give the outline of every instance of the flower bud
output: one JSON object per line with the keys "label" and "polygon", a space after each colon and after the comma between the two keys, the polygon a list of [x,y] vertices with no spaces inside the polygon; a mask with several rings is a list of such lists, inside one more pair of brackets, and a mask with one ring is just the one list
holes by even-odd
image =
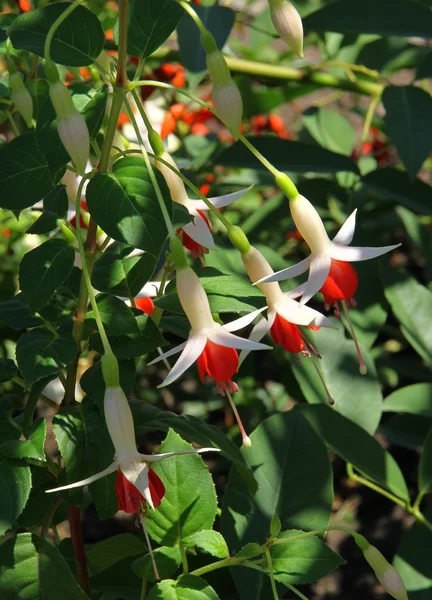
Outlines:
{"label": "flower bud", "polygon": [[84,175],[90,149],[90,142],[88,129],[85,121],[80,112],[76,109],[68,90],[59,80],[49,86],[50,97],[57,116],[57,125],[60,138],[65,148],[69,154],[79,174]]}
{"label": "flower bud", "polygon": [[217,115],[224,123],[228,128],[236,140],[239,136],[243,110],[242,98],[237,86],[232,79],[229,84],[224,86],[218,87],[214,86],[212,95]]}
{"label": "flower bud", "polygon": [[303,26],[301,18],[297,10],[292,3],[286,0],[269,0],[271,18],[274,26],[279,35],[296,54],[303,59]]}
{"label": "flower bud", "polygon": [[231,75],[227,64],[225,59],[223,55],[220,51],[216,49],[206,55],[207,66],[211,80],[214,86],[224,86],[229,84],[231,80]]}
{"label": "flower bud", "polygon": [[328,237],[323,223],[318,213],[312,204],[302,195],[298,195],[296,199],[290,201],[290,211],[295,224],[299,232],[310,247],[312,253],[319,254],[326,252],[329,244]]}
{"label": "flower bud", "polygon": [[364,557],[374,571],[377,578],[388,594],[397,600],[408,600],[406,589],[401,577],[394,567],[389,563],[377,548],[369,544],[364,550],[362,548]]}
{"label": "flower bud", "polygon": [[29,92],[26,88],[19,73],[16,72],[9,75],[9,84],[12,91],[11,99],[19,113],[20,113],[29,128],[31,127],[33,114],[33,101]]}
{"label": "flower bud", "polygon": [[246,254],[252,248],[247,237],[243,231],[239,226],[232,226],[228,228],[227,233],[229,238],[232,243],[242,255]]}
{"label": "flower bud", "polygon": [[[162,174],[169,188],[171,197],[173,201],[186,206],[189,200],[183,181],[173,170],[159,160],[155,159],[155,166]],[[163,160],[173,166],[177,170],[179,170],[177,165],[168,152],[165,151],[159,155]]]}
{"label": "flower bud", "polygon": [[[255,248],[251,246],[247,253],[241,255],[241,257],[246,270],[251,281],[253,283],[263,278],[273,274],[274,272],[270,265],[263,255]],[[279,303],[283,302],[283,295],[279,285],[277,282],[271,282],[258,284],[259,289],[263,292],[266,297],[269,306],[274,307]]]}

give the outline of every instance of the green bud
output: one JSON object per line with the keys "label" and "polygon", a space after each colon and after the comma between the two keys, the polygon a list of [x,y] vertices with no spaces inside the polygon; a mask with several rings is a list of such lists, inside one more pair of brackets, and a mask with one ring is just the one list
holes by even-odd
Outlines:
{"label": "green bud", "polygon": [[188,268],[188,264],[184,250],[181,240],[177,237],[170,239],[170,250],[171,258],[175,266],[176,270],[182,270]]}
{"label": "green bud", "polygon": [[151,130],[148,134],[148,139],[151,146],[155,155],[161,157],[165,152],[165,150],[163,142],[160,136],[155,130]]}
{"label": "green bud", "polygon": [[228,236],[230,240],[234,246],[243,255],[250,251],[251,246],[247,237],[243,231],[239,226],[230,226],[227,231]]}
{"label": "green bud", "polygon": [[408,600],[406,589],[402,579],[394,567],[390,564],[379,550],[368,542],[363,536],[356,535],[354,538],[357,544],[362,550],[365,559],[369,564],[373,570],[378,580],[387,592],[390,595],[396,600]]}
{"label": "green bud", "polygon": [[270,524],[270,535],[273,537],[277,538],[281,530],[281,523],[280,519],[276,513],[275,513]]}
{"label": "green bud", "polygon": [[33,109],[33,101],[31,96],[24,84],[20,73],[15,72],[9,74],[9,84],[12,91],[11,99],[17,110],[22,116],[28,127],[32,127]]}
{"label": "green bud", "polygon": [[64,221],[60,220],[59,219],[58,224],[66,240],[69,244],[74,245],[77,241],[76,235],[75,234],[72,230]]}
{"label": "green bud", "polygon": [[230,71],[225,59],[222,53],[216,48],[215,50],[207,54],[206,61],[212,83],[216,87],[229,85],[232,81]]}
{"label": "green bud", "polygon": [[299,193],[295,185],[292,181],[286,174],[279,171],[275,177],[276,183],[284,193],[290,201],[294,201],[298,196],[299,198]]}
{"label": "green bud", "polygon": [[107,388],[117,388],[120,386],[119,381],[119,368],[117,359],[113,353],[106,353],[102,358],[102,372],[105,384]]}
{"label": "green bud", "polygon": [[60,80],[58,70],[55,64],[55,63],[50,60],[49,61],[45,61],[44,70],[45,68],[45,73],[50,84],[54,84]]}

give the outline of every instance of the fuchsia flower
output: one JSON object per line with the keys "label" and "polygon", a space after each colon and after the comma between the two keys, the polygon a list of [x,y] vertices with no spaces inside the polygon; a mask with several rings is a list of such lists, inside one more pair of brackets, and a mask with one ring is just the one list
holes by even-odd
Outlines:
{"label": "fuchsia flower", "polygon": [[[162,162],[155,159],[155,165],[163,175],[170,190],[172,200],[184,206],[193,218],[193,222],[187,224],[182,228],[183,234],[183,245],[191,251],[194,258],[199,257],[215,247],[213,237],[211,233],[209,220],[203,212],[208,210],[208,207],[202,200],[190,199],[187,194],[184,183],[178,175]],[[218,197],[208,198],[214,207],[219,209],[227,206],[243,196],[253,187],[251,186],[243,190]],[[177,170],[179,170],[176,164],[169,153],[165,152],[159,157],[173,166]]]}
{"label": "fuchsia flower", "polygon": [[160,461],[178,455],[220,450],[213,448],[203,448],[153,455],[140,454],[136,449],[134,425],[131,410],[125,394],[121,388],[107,388],[104,397],[104,410],[107,427],[115,449],[115,458],[111,465],[102,471],[83,480],[46,491],[50,493],[80,487],[90,484],[112,473],[117,471],[117,475],[115,487],[119,510],[123,510],[129,513],[136,513],[141,516],[145,516],[147,504],[152,510],[160,504],[165,492],[165,487],[159,477],[150,467],[150,463]]}
{"label": "fuchsia flower", "polygon": [[[300,195],[289,202],[292,216],[298,230],[311,249],[311,255],[296,265],[261,278],[254,283],[259,284],[279,281],[295,277],[309,270],[309,276],[304,288],[300,304],[304,306],[319,290],[323,294],[327,304],[336,303],[340,300],[345,311],[356,346],[359,357],[361,373],[366,370],[348,313],[347,301],[352,301],[358,282],[358,277],[350,262],[362,261],[378,257],[397,248],[400,244],[382,247],[351,247],[347,245],[352,241],[355,229],[356,209],[349,217],[333,240],[329,239],[323,223],[318,213],[311,203],[304,197]],[[338,309],[336,304],[336,311],[338,316]]]}

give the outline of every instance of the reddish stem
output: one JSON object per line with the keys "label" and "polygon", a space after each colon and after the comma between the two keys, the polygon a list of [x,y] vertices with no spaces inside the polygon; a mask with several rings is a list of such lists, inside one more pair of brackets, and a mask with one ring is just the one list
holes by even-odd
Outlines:
{"label": "reddish stem", "polygon": [[68,505],[68,516],[69,522],[76,568],[76,574],[77,580],[80,586],[87,595],[91,598],[91,593],[85,553],[84,543],[82,531],[81,514],[79,507],[72,505]]}

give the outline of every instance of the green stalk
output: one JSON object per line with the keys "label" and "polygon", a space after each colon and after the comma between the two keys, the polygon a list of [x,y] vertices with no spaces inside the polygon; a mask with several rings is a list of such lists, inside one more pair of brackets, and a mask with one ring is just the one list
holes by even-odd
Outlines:
{"label": "green stalk", "polygon": [[279,600],[278,592],[277,591],[276,582],[274,576],[274,572],[273,567],[272,560],[269,548],[265,545],[264,550],[264,551],[267,561],[269,572],[269,574],[274,600]]}
{"label": "green stalk", "polygon": [[53,37],[55,33],[58,28],[63,22],[78,6],[82,0],[74,0],[54,22],[51,26],[46,37],[44,47],[44,57],[47,62],[51,61],[50,52],[50,48]]}

